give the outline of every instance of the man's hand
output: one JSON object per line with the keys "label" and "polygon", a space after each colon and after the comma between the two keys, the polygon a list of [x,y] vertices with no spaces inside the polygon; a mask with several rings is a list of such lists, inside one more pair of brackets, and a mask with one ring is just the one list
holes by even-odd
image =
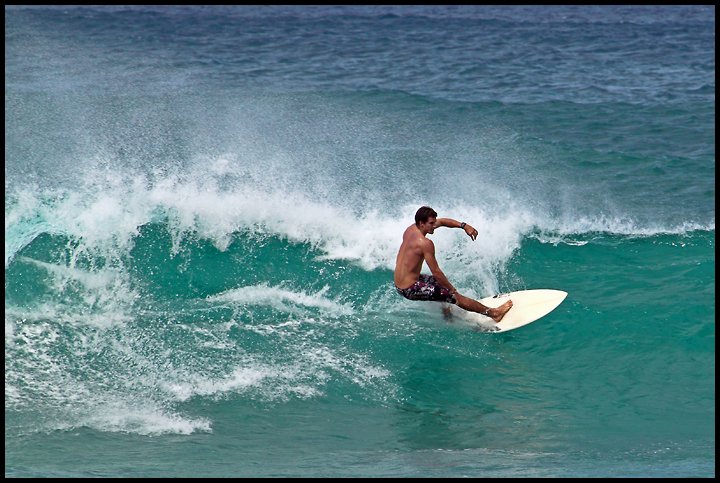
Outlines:
{"label": "man's hand", "polygon": [[470,236],[473,241],[475,241],[478,234],[478,231],[468,224],[465,224],[464,229],[467,235]]}

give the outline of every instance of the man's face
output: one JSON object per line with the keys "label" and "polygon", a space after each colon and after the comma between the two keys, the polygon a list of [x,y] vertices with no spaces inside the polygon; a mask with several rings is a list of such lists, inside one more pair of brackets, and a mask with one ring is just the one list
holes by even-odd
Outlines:
{"label": "man's face", "polygon": [[425,232],[428,234],[433,234],[434,232],[434,225],[436,221],[436,217],[429,217],[427,222],[423,224],[421,222],[420,227],[421,231]]}

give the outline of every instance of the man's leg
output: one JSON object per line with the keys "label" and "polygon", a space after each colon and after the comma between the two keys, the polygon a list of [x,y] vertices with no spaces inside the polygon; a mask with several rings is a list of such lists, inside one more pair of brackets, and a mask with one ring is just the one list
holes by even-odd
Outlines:
{"label": "man's leg", "polygon": [[491,318],[496,322],[500,322],[504,315],[509,311],[513,304],[511,300],[509,300],[499,307],[495,308],[490,308],[473,299],[464,296],[455,292],[454,297],[458,306],[466,310],[486,315]]}

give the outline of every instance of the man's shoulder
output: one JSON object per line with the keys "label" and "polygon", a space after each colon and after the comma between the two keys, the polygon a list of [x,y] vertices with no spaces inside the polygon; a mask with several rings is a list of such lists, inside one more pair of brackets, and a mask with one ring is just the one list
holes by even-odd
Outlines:
{"label": "man's shoulder", "polygon": [[[410,245],[419,247],[423,248],[430,247],[434,246],[432,241],[428,238],[424,236],[418,231],[414,231],[414,232],[409,229],[408,232],[408,240]],[[414,226],[409,227],[413,228]]]}
{"label": "man's shoulder", "polygon": [[426,249],[433,249],[434,251],[434,243],[429,238],[425,237],[421,237],[421,238],[420,242],[422,247]]}

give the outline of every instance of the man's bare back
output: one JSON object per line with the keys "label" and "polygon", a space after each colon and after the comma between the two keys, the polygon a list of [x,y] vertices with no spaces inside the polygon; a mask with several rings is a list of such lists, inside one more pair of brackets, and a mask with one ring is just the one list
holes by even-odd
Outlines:
{"label": "man's bare back", "polygon": [[[434,229],[438,227],[453,227],[462,228],[474,241],[479,232],[469,225],[445,218],[437,219],[437,214],[431,209],[423,206],[416,215],[416,224],[409,226],[405,231],[402,244],[398,253],[394,275],[394,282],[400,294],[412,300],[429,300],[453,303],[466,310],[483,314],[498,322],[502,319],[512,306],[512,300],[496,308],[490,308],[475,300],[459,294],[440,269],[435,256],[435,246],[425,235],[434,233]],[[426,262],[432,273],[432,277],[426,276],[421,277],[422,262]]]}

